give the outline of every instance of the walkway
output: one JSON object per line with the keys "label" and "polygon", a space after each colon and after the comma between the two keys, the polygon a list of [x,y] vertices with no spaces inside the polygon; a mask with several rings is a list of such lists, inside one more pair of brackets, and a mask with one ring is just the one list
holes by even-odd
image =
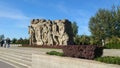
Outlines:
{"label": "walkway", "polygon": [[13,66],[6,63],[0,61],[0,68],[15,68]]}
{"label": "walkway", "polygon": [[[61,52],[63,50],[57,49],[47,49],[37,48],[33,48],[19,47],[13,47],[9,48],[0,48],[0,61],[3,61],[15,67],[16,68],[31,68],[32,58],[32,54],[46,54],[46,52],[53,51],[57,51]],[[2,67],[5,68],[9,68],[7,67]]]}
{"label": "walkway", "polygon": [[[11,66],[14,66],[16,68],[31,68],[32,64],[31,65],[32,61],[32,54],[39,54],[37,55],[42,54],[46,54],[46,52],[53,51],[63,52],[62,51],[61,49],[53,49],[39,48],[21,47],[13,46],[9,48],[4,48],[0,47],[0,61],[3,61],[1,62],[0,62],[0,66],[2,66],[2,68],[8,68],[9,67],[12,68],[10,67],[14,68]],[[116,56],[120,56],[120,50],[115,50],[105,49],[104,52],[103,56],[110,56],[108,55],[113,56],[111,55]],[[3,66],[7,66],[7,67],[3,67]],[[5,64],[6,62],[8,64]],[[3,63],[4,61],[5,63]]]}

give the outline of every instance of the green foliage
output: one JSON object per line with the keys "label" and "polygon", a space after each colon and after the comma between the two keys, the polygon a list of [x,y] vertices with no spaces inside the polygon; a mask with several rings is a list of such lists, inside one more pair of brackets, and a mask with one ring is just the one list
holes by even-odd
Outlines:
{"label": "green foliage", "polygon": [[86,35],[81,35],[80,38],[80,45],[89,45],[90,43],[90,37]]}
{"label": "green foliage", "polygon": [[77,37],[78,33],[78,27],[76,22],[74,22],[70,25],[72,25],[73,33],[74,39],[73,37],[74,41],[75,45],[77,41],[75,40],[79,38]]}
{"label": "green foliage", "polygon": [[5,38],[4,35],[0,35],[0,41],[4,39]]}
{"label": "green foliage", "polygon": [[120,43],[118,44],[109,43],[108,45],[107,43],[105,47],[109,49],[120,49]]}
{"label": "green foliage", "polygon": [[89,45],[90,43],[90,36],[84,35],[77,35],[75,39],[75,44],[78,45]]}
{"label": "green foliage", "polygon": [[97,40],[96,40],[94,36],[90,36],[90,45],[96,45],[100,42]]}
{"label": "green foliage", "polygon": [[106,48],[113,49],[120,49],[120,38],[113,36],[111,37],[113,38],[107,39],[106,43],[107,42],[105,46]]}
{"label": "green foliage", "polygon": [[78,34],[76,37],[75,35],[74,42],[75,45],[80,45],[81,41],[80,43],[80,36]]}
{"label": "green foliage", "polygon": [[73,33],[74,37],[77,35],[78,31],[78,27],[76,22],[74,22],[72,23]]}
{"label": "green foliage", "polygon": [[120,8],[119,7],[115,8],[116,7],[112,8],[112,10],[103,9],[99,9],[97,13],[96,12],[95,16],[91,17],[89,22],[89,26],[92,36],[93,36],[96,38],[94,39],[100,42],[96,44],[100,45],[103,43],[100,41],[105,40],[107,39],[105,38],[111,38],[113,36],[120,37]]}
{"label": "green foliage", "polygon": [[103,62],[111,64],[116,64],[120,65],[120,57],[113,57],[108,56],[104,57],[100,57],[95,59],[97,61]]}
{"label": "green foliage", "polygon": [[53,51],[49,51],[51,52],[47,52],[46,54],[59,56],[63,56],[64,54],[59,52]]}
{"label": "green foliage", "polygon": [[12,40],[12,44],[29,44],[29,39],[28,39],[24,38],[26,39],[21,38],[19,39],[13,38]]}
{"label": "green foliage", "polygon": [[13,38],[12,41],[13,44],[17,42],[17,39],[15,38]]}

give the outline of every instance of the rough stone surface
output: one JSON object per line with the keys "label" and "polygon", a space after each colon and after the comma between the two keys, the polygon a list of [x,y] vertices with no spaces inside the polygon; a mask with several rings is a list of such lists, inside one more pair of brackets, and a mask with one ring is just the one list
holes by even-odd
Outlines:
{"label": "rough stone surface", "polygon": [[42,19],[33,19],[31,22],[30,26],[29,27],[30,40],[30,44],[33,45],[35,44],[40,45],[69,45],[73,44],[73,35],[72,31],[71,22],[66,19],[62,20],[54,20],[54,21]]}

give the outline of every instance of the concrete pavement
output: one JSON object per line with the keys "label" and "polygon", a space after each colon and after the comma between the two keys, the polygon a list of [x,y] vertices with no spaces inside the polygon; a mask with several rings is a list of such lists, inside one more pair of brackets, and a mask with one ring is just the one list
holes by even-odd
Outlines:
{"label": "concrete pavement", "polygon": [[[62,50],[60,49],[51,49],[39,48],[35,48],[23,47],[19,47],[13,46],[9,48],[2,48],[1,46],[0,51],[0,60],[6,62],[11,65],[15,67],[16,68],[31,68],[32,64],[32,54],[39,54],[37,55],[41,54],[45,55],[47,53],[45,52],[53,51],[57,51],[62,52]],[[5,66],[4,68],[6,68]]]}
{"label": "concrete pavement", "polygon": [[[4,48],[0,47],[0,61],[3,61],[1,62],[0,63],[0,68],[6,68],[10,67],[21,68],[31,68],[32,66],[32,61],[33,57],[32,59],[32,54],[42,55],[46,55],[46,52],[53,51],[63,52],[62,51],[61,49],[56,49],[42,48],[37,48],[25,47],[21,47],[13,46],[9,48]],[[120,50],[109,50],[111,51],[107,50],[104,50],[104,52],[103,56],[107,56],[108,54],[108,56],[112,54],[113,54],[113,56],[119,55],[116,53],[119,53],[120,55]],[[3,67],[3,66],[7,66],[8,67]],[[111,53],[112,52],[114,53]]]}
{"label": "concrete pavement", "polygon": [[0,62],[0,68],[16,68],[13,66],[8,64],[1,61]]}

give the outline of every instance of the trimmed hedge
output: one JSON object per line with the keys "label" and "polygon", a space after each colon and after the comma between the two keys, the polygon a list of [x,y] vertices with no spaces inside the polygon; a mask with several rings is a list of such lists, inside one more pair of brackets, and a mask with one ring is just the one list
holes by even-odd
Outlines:
{"label": "trimmed hedge", "polygon": [[115,57],[105,56],[107,57],[103,57],[95,58],[96,61],[98,61],[111,64],[116,64],[120,65],[120,57]]}
{"label": "trimmed hedge", "polygon": [[93,59],[97,57],[100,57],[103,53],[103,47],[99,47],[92,45],[78,45],[80,46],[76,45],[71,45],[73,46],[65,46],[63,49],[64,56],[72,57],[79,58],[89,59]]}

